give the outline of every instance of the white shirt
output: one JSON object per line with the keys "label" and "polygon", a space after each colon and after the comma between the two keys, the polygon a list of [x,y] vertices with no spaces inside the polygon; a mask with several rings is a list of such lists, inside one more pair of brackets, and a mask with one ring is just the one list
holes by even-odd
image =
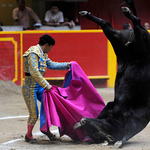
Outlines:
{"label": "white shirt", "polygon": [[38,43],[38,46],[43,56],[44,56],[44,53],[42,49]]}
{"label": "white shirt", "polygon": [[60,11],[56,12],[58,13],[54,15],[51,13],[51,10],[48,10],[45,14],[45,21],[48,22],[53,23],[64,22],[64,20],[63,13]]}

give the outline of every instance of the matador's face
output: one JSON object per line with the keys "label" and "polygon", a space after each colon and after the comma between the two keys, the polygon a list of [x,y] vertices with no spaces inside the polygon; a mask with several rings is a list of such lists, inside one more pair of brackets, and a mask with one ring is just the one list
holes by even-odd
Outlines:
{"label": "matador's face", "polygon": [[48,53],[52,48],[53,45],[48,45],[50,44],[46,43],[44,48],[43,51],[44,53]]}

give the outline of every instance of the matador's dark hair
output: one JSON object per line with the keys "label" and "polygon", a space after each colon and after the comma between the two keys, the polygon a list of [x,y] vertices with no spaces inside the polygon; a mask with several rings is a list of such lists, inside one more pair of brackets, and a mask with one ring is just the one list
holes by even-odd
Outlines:
{"label": "matador's dark hair", "polygon": [[44,45],[47,43],[50,45],[55,45],[55,40],[50,36],[46,34],[42,36],[41,36],[39,40],[39,45],[43,46]]}

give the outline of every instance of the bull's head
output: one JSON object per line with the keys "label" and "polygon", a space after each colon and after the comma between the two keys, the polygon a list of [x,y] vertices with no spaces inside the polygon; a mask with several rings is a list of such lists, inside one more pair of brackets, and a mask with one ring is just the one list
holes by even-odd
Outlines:
{"label": "bull's head", "polygon": [[74,125],[74,129],[79,129],[83,128],[87,133],[90,138],[97,143],[101,143],[105,141],[109,141],[107,142],[111,143],[115,140],[114,139],[111,135],[107,134],[109,133],[107,127],[103,124],[105,124],[104,120],[89,118],[82,118],[80,122],[79,122]]}

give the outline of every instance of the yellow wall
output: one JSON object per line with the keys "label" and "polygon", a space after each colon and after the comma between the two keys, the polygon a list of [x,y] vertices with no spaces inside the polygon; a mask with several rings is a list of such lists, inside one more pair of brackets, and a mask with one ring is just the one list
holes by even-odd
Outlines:
{"label": "yellow wall", "polygon": [[[17,3],[16,0],[0,0],[0,20],[3,24],[5,26],[9,26],[13,25],[12,13],[13,9],[17,7]],[[26,4],[26,6],[31,7],[32,7],[32,0],[25,0]]]}
{"label": "yellow wall", "polygon": [[108,63],[107,61],[108,69],[108,73],[107,73],[110,77],[107,83],[107,87],[114,87],[115,83],[116,74],[117,70],[117,63],[116,56],[114,52],[113,48],[109,40],[108,41]]}

